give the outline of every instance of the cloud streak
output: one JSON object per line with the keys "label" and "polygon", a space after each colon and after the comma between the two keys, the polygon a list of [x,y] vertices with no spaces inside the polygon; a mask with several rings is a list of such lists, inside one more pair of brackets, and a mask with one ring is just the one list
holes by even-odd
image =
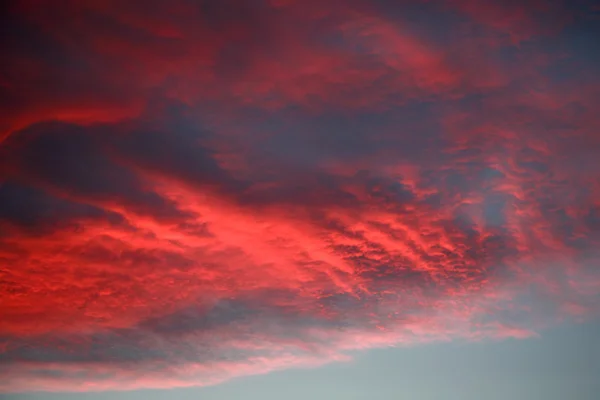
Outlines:
{"label": "cloud streak", "polygon": [[553,324],[597,318],[600,301],[599,259],[600,205],[599,120],[594,108],[600,94],[590,37],[598,33],[591,4],[538,1],[526,5],[497,1],[485,7],[470,1],[403,2],[354,0],[346,2],[289,1],[55,2],[22,0],[9,3],[6,20],[8,61],[2,64],[0,101],[8,113],[0,118],[0,357],[1,391],[47,390],[76,391],[209,385],[238,376],[346,360],[360,349],[458,339],[475,340],[528,337]]}

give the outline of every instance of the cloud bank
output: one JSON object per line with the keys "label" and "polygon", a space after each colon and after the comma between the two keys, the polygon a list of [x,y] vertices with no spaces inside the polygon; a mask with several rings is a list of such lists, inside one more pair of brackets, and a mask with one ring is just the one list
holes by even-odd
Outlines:
{"label": "cloud bank", "polygon": [[599,61],[591,46],[598,35],[598,11],[588,2],[424,1],[298,1],[292,0],[120,1],[23,0],[9,2],[1,21],[8,38],[2,45],[6,59],[0,71],[0,217],[0,391],[48,390],[77,391],[209,385],[238,376],[346,360],[359,349],[457,339],[474,340],[532,337],[547,326],[599,317],[600,306],[600,120],[595,109],[600,100]]}

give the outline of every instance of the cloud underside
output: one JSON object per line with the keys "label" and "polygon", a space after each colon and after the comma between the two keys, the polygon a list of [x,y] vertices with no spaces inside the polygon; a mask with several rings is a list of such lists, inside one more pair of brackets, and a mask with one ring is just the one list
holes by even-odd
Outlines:
{"label": "cloud underside", "polygon": [[2,23],[11,36],[4,45],[8,60],[0,68],[0,104],[7,112],[0,117],[0,359],[1,391],[48,390],[96,390],[209,385],[238,376],[347,360],[356,350],[448,340],[477,340],[531,337],[549,325],[598,317],[600,299],[600,161],[600,121],[594,106],[599,103],[598,58],[593,54],[594,12],[586,3],[492,1],[485,7],[468,0],[426,2],[362,1],[110,1],[11,1]]}

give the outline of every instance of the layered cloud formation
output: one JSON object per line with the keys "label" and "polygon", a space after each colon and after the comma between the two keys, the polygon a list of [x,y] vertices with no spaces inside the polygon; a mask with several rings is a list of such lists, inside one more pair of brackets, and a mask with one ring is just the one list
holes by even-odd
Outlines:
{"label": "layered cloud formation", "polygon": [[598,36],[598,10],[589,2],[532,1],[525,2],[338,0],[75,1],[25,0],[11,2],[3,15],[5,61],[0,66],[0,229],[0,391],[130,389],[214,384],[236,376],[349,359],[355,350],[454,339],[475,340],[531,336],[550,325],[598,317],[600,309],[600,99],[599,60],[592,47]]}

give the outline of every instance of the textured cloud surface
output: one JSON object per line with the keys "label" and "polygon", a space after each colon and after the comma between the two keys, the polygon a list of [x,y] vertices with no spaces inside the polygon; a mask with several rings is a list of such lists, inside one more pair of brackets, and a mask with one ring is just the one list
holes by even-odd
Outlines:
{"label": "textured cloud surface", "polygon": [[355,350],[453,339],[528,338],[548,326],[600,316],[600,98],[599,59],[592,46],[598,38],[598,9],[585,2],[536,1],[234,0],[112,1],[24,0],[9,2],[1,21],[6,36],[0,73],[0,328],[0,391],[130,389],[214,384],[238,376],[349,359]]}

